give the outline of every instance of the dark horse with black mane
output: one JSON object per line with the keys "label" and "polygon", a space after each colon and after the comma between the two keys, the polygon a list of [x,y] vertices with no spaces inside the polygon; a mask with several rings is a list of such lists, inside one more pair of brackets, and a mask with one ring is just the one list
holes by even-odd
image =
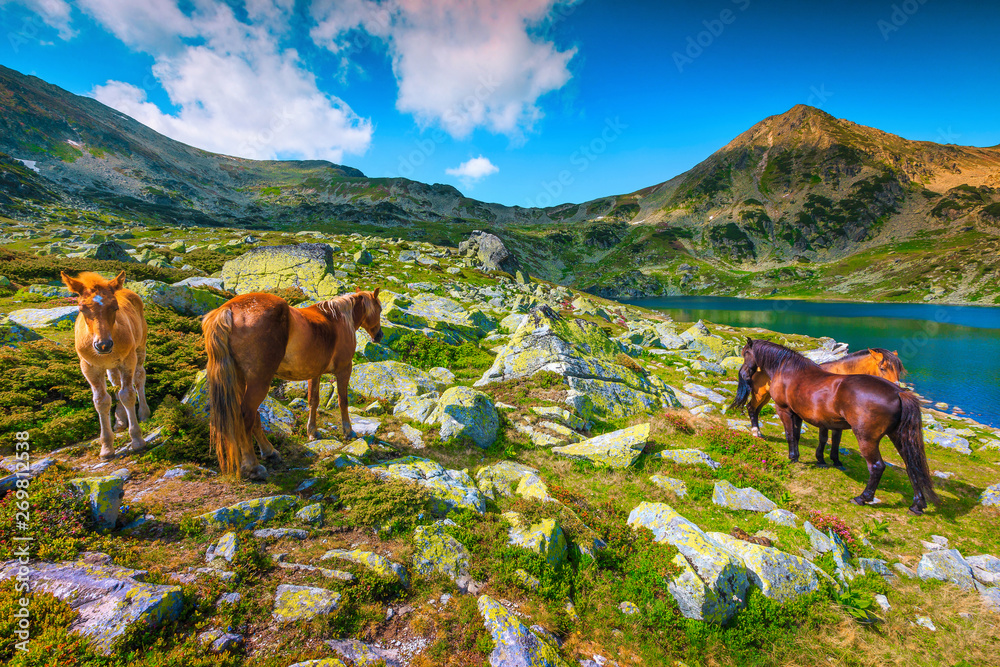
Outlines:
{"label": "dark horse with black mane", "polygon": [[770,376],[770,394],[785,430],[791,462],[799,459],[798,445],[802,421],[827,429],[853,429],[858,442],[860,453],[868,463],[869,481],[863,493],[852,500],[860,506],[872,501],[885,467],[878,446],[883,436],[888,436],[903,459],[915,495],[909,512],[922,515],[928,500],[936,504],[938,499],[933,489],[924,449],[919,401],[915,395],[884,379],[867,375],[841,375],[828,372],[799,353],[775,343],[748,338],[743,350],[744,363],[739,372],[739,383],[732,407],[743,408],[752,396],[752,377],[759,368]]}

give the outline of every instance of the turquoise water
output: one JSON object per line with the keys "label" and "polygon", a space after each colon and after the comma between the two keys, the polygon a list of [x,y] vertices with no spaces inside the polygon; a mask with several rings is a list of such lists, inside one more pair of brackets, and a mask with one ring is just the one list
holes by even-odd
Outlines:
{"label": "turquoise water", "polygon": [[852,351],[867,347],[879,347],[898,351],[908,374],[905,380],[914,384],[918,392],[927,398],[957,406],[979,421],[1000,428],[1000,308],[913,304],[891,304],[760,300],[719,297],[665,297],[636,300],[629,303],[663,311],[680,321],[706,320],[731,326],[763,328],[778,332],[830,337],[849,344]]}

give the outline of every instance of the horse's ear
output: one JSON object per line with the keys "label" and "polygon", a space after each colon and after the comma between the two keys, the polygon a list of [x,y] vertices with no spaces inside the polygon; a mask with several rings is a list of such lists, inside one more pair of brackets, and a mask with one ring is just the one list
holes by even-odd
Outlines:
{"label": "horse's ear", "polygon": [[360,286],[356,286],[356,293],[358,293],[362,292]]}
{"label": "horse's ear", "polygon": [[123,287],[125,283],[125,278],[126,274],[123,269],[109,284],[113,291],[117,291]]}
{"label": "horse's ear", "polygon": [[893,354],[898,358],[899,354],[897,350],[893,350]]}
{"label": "horse's ear", "polygon": [[869,348],[869,352],[872,357],[878,362],[882,361],[884,357],[881,353],[873,349]]}
{"label": "horse's ear", "polygon": [[747,336],[747,340],[746,344],[747,346],[751,346],[753,341],[752,341],[751,337]]}
{"label": "horse's ear", "polygon": [[82,295],[85,289],[83,283],[75,278],[70,276],[64,272],[61,272],[61,280],[70,292]]}
{"label": "horse's ear", "polygon": [[378,296],[380,291],[380,287],[376,287],[376,288],[373,293],[373,298],[378,299]]}

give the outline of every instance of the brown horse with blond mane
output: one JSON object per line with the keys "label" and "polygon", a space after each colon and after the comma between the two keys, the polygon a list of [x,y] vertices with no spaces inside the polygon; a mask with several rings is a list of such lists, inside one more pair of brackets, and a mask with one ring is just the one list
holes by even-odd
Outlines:
{"label": "brown horse with blond mane", "polygon": [[107,280],[95,273],[83,272],[73,278],[63,271],[60,276],[69,291],[77,294],[79,311],[75,324],[75,348],[79,358],[82,372],[92,389],[93,402],[100,419],[100,455],[104,460],[114,457],[114,436],[110,418],[112,399],[107,388],[107,380],[119,390],[115,429],[128,427],[131,452],[144,448],[140,422],[151,416],[145,394],[146,373],[144,367],[146,352],[147,327],[142,299],[135,293],[124,288],[125,274],[123,270],[113,280]]}
{"label": "brown horse with blond mane", "polygon": [[914,491],[913,502],[908,511],[922,515],[928,500],[937,504],[938,500],[933,488],[924,449],[919,399],[913,394],[884,379],[867,375],[840,375],[828,372],[799,353],[777,344],[748,338],[743,350],[744,363],[739,372],[739,385],[731,407],[742,408],[750,400],[752,375],[760,368],[771,377],[770,393],[785,429],[790,461],[797,461],[799,435],[803,421],[827,429],[852,429],[857,439],[860,452],[868,464],[869,480],[863,492],[852,500],[861,505],[871,502],[886,466],[879,451],[879,443],[884,436],[888,436],[905,462],[907,473]]}
{"label": "brown horse with blond mane", "polygon": [[332,372],[336,380],[344,436],[350,440],[354,435],[348,412],[348,387],[356,345],[355,332],[363,327],[375,342],[380,342],[383,336],[380,324],[381,308],[377,289],[339,296],[304,308],[292,308],[284,299],[268,293],[249,293],[234,298],[204,316],[202,324],[208,358],[207,373],[210,409],[210,438],[224,473],[237,473],[248,479],[264,479],[268,471],[258,463],[251,438],[256,439],[265,460],[277,462],[282,459],[263,433],[258,408],[265,398],[274,377],[295,381],[308,380],[309,415],[306,434],[315,440],[321,375]]}
{"label": "brown horse with blond mane", "polygon": [[[846,355],[839,359],[819,364],[827,372],[844,375],[853,374],[865,374],[883,378],[897,385],[906,372],[896,352],[880,348],[869,348]],[[758,370],[752,377],[752,392],[748,405],[748,413],[751,423],[751,433],[757,437],[762,437],[759,424],[759,412],[770,401],[770,377],[763,370]],[[839,456],[842,433],[841,429],[833,429],[830,454],[832,463],[838,468],[842,467]],[[828,435],[828,429],[820,427],[816,457],[819,464],[825,464],[824,454]]]}

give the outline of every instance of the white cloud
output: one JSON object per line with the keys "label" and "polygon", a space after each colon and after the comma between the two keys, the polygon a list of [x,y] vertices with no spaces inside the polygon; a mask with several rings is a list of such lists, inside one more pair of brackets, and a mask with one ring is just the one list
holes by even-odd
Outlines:
{"label": "white cloud", "polygon": [[91,90],[96,99],[175,139],[200,148],[249,158],[303,158],[342,161],[344,154],[363,154],[370,146],[373,129],[371,121],[360,117],[341,99],[318,89],[314,75],[303,65],[296,50],[283,46],[295,0],[246,0],[247,21],[239,20],[229,6],[216,0],[195,0],[189,14],[181,10],[176,0],[77,0],[77,6],[128,46],[154,56],[153,74],[178,110],[166,114],[147,98],[147,91],[129,83],[110,81]]}
{"label": "white cloud", "polygon": [[481,155],[478,157],[470,159],[454,168],[446,168],[446,174],[459,177],[464,185],[468,187],[488,176],[498,172],[499,168],[495,165],[487,158]]}
{"label": "white cloud", "polygon": [[311,33],[315,42],[339,54],[367,34],[387,42],[398,87],[397,110],[413,114],[422,125],[438,124],[454,137],[463,139],[480,126],[492,132],[517,137],[532,129],[543,114],[537,102],[541,96],[564,86],[572,76],[567,66],[577,50],[561,50],[537,34],[561,0],[388,0],[317,0],[312,7],[317,24]]}
{"label": "white cloud", "polygon": [[[64,0],[0,0],[0,6],[13,2],[19,4],[36,13],[44,23],[57,30],[61,39],[69,39],[77,33],[71,26],[71,6]],[[27,38],[33,36],[31,26],[15,26],[9,26],[8,38],[13,46],[19,36]]]}

